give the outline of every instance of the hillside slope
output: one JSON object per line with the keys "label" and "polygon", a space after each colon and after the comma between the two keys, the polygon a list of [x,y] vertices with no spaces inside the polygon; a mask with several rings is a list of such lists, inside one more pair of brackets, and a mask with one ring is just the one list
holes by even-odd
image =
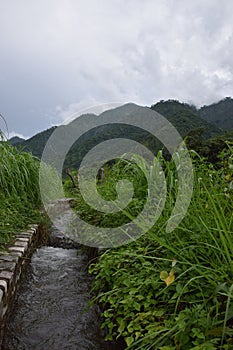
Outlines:
{"label": "hillside slope", "polygon": [[9,139],[9,143],[12,145],[17,145],[15,144],[23,143],[25,140],[26,142],[26,140],[17,136],[15,136]]}
{"label": "hillside slope", "polygon": [[161,101],[151,106],[151,109],[159,113],[165,117],[176,127],[179,132],[183,137],[187,135],[190,130],[198,128],[204,128],[204,133],[203,135],[205,139],[222,134],[223,132],[221,126],[218,127],[212,123],[203,119],[200,115],[199,111],[193,106],[174,100],[170,100],[166,101]]}
{"label": "hillside slope", "polygon": [[226,98],[216,103],[212,104],[208,106],[204,106],[198,111],[201,117],[207,121],[212,123],[216,126],[224,130],[228,130],[233,129],[233,99],[229,97],[226,97]]}
{"label": "hillside slope", "polygon": [[[19,142],[12,144],[14,145],[18,147],[20,147],[25,151],[30,152],[35,156],[39,158],[41,158],[45,145],[49,138],[53,132],[57,127],[55,126],[41,132],[26,140],[21,141],[21,139]],[[12,139],[9,141],[12,143]]]}
{"label": "hillside slope", "polygon": [[[191,144],[198,144],[197,138],[201,135],[202,140],[198,147],[202,147],[202,142],[208,140],[215,138],[221,138],[221,142],[224,143],[224,139],[226,134],[226,130],[230,131],[233,127],[233,101],[230,97],[225,99],[215,104],[198,109],[191,105],[174,100],[162,101],[152,105],[150,108],[167,118],[179,132],[183,138],[188,135],[192,137]],[[82,136],[71,148],[67,155],[65,162],[65,167],[77,168],[86,152],[104,140],[121,137],[130,138],[143,144],[155,153],[162,145],[147,133],[137,128],[120,124],[111,124],[93,128]],[[27,140],[23,140],[12,138],[11,142],[38,157],[41,158],[45,145],[52,133],[57,128],[56,126],[39,133]],[[107,118],[108,114],[113,121],[115,117],[122,113],[126,115],[132,113],[136,105],[129,103],[120,107],[104,112],[101,116]],[[100,118],[93,114],[87,114],[79,117],[71,122],[71,126],[79,122],[80,118],[85,120],[86,125],[93,125],[93,118]],[[64,130],[65,134],[66,126],[58,126]],[[147,107],[139,107],[143,110],[150,109]]]}

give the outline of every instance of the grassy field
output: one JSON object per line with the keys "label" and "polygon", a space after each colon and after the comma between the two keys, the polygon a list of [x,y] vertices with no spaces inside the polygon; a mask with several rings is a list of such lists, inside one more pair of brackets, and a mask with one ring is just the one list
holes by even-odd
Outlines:
{"label": "grassy field", "polygon": [[28,153],[23,152],[12,146],[7,142],[3,142],[3,138],[0,132],[0,204],[0,249],[4,249],[14,233],[24,229],[31,223],[37,223],[41,218],[37,209],[40,205],[40,199],[38,179],[39,160]]}
{"label": "grassy field", "polygon": [[[233,149],[229,144],[227,149],[220,154],[218,167],[208,164],[196,154],[192,155],[194,171],[194,191],[191,203],[187,213],[181,224],[171,233],[166,233],[165,228],[175,202],[178,184],[173,162],[162,161],[167,183],[167,194],[165,207],[159,219],[150,231],[134,242],[122,247],[103,251],[97,262],[91,265],[89,270],[95,277],[93,285],[94,297],[92,302],[99,303],[103,311],[104,321],[102,325],[108,332],[106,339],[110,340],[124,337],[128,349],[151,349],[170,350],[233,349],[233,224],[233,201]],[[71,191],[76,196],[79,215],[92,224],[112,227],[127,222],[128,219],[136,216],[144,206],[147,187],[146,180],[134,164],[125,164],[121,161],[105,171],[105,180],[98,189],[106,199],[115,199],[115,187],[117,180],[126,177],[134,183],[135,196],[124,214],[103,214],[90,209],[83,201],[78,189]],[[66,189],[72,190],[69,179],[66,183]]]}

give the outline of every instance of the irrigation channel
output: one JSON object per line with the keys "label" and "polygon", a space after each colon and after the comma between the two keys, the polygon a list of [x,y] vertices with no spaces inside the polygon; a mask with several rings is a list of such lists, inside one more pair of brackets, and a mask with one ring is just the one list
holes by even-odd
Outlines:
{"label": "irrigation channel", "polygon": [[101,320],[99,311],[97,307],[88,308],[92,278],[88,273],[86,267],[88,262],[86,255],[82,252],[80,248],[73,249],[72,243],[64,241],[64,237],[61,239],[60,233],[55,228],[52,232],[50,245],[40,247],[35,252],[25,271],[6,327],[2,346],[0,350],[87,350],[122,349],[123,347],[119,344],[110,344],[104,341],[104,336],[100,329]]}

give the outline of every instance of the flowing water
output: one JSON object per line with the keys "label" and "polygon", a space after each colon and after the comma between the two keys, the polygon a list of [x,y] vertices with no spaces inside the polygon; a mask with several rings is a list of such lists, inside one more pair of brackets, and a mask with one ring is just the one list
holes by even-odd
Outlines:
{"label": "flowing water", "polygon": [[2,346],[1,350],[87,350],[120,349],[120,347],[106,344],[100,331],[100,321],[99,312],[96,307],[87,308],[90,297],[90,290],[92,279],[88,274],[86,268],[87,260],[80,250],[57,248],[45,246],[35,252],[22,280],[13,308],[11,315],[7,324]]}

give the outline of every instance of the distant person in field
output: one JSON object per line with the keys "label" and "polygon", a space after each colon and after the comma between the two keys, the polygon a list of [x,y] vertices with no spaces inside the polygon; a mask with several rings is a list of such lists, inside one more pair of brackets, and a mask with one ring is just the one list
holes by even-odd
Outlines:
{"label": "distant person in field", "polygon": [[98,171],[97,176],[97,183],[99,183],[103,181],[104,179],[104,168],[100,168]]}

